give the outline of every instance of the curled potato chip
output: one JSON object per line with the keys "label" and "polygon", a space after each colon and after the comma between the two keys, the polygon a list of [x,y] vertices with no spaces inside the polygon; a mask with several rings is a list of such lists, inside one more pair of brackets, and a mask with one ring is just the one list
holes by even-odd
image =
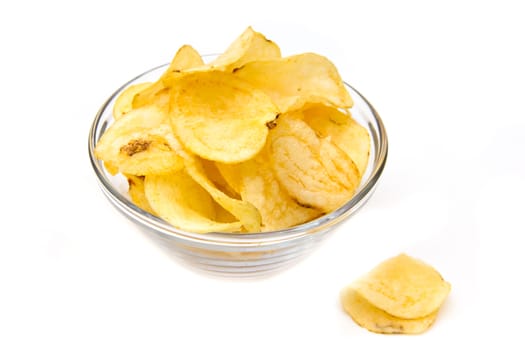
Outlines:
{"label": "curled potato chip", "polygon": [[240,192],[232,187],[227,179],[223,175],[223,174],[219,169],[219,163],[211,161],[201,158],[200,161],[204,170],[207,176],[213,183],[217,188],[226,194],[230,197],[238,199],[241,199]]}
{"label": "curled potato chip", "polygon": [[234,71],[235,75],[249,82],[255,87],[267,93],[278,107],[281,112],[297,109],[307,103],[323,102],[337,107],[348,108],[352,107],[353,101],[333,63],[323,56],[311,53],[307,53],[283,58],[253,61],[247,63]]}
{"label": "curled potato chip", "polygon": [[260,232],[261,228],[261,217],[259,211],[249,202],[233,198],[220,191],[207,176],[202,165],[199,160],[193,157],[189,157],[185,159],[185,167],[188,173],[193,179],[197,183],[205,189],[215,201],[239,220],[248,232]]}
{"label": "curled potato chip", "polygon": [[378,308],[371,304],[351,287],[345,287],[341,293],[341,302],[344,310],[360,326],[367,329],[372,332],[386,334],[417,334],[422,333],[428,329],[435,321],[437,317],[438,311],[435,311],[428,315],[420,318],[412,319],[404,319],[393,316]]}
{"label": "curled potato chip", "polygon": [[331,141],[347,154],[353,160],[357,167],[361,176],[365,173],[370,155],[370,137],[367,130],[353,119],[349,111],[345,112],[331,106],[316,104],[302,110],[304,119],[307,123],[321,138],[325,138],[329,137]]}
{"label": "curled potato chip", "polygon": [[175,171],[183,167],[183,162],[178,153],[182,148],[177,139],[173,136],[167,116],[157,108],[153,106],[133,110],[127,113],[126,117],[117,120],[101,137],[95,148],[95,156],[107,163],[111,170],[118,169],[119,172],[138,176],[152,174],[157,174]]}
{"label": "curled potato chip", "polygon": [[317,208],[324,212],[329,212],[341,206],[351,198],[359,183],[359,172],[352,159],[327,139],[319,139],[310,127],[295,113],[282,115],[278,121],[277,126],[270,131],[268,138],[268,144],[271,163],[276,177],[285,190],[302,206]]}
{"label": "curled potato chip", "polygon": [[114,176],[118,174],[119,172],[118,166],[113,164],[109,161],[107,161],[103,163],[104,166],[108,172],[110,174]]}
{"label": "curled potato chip", "polygon": [[218,222],[227,223],[234,222],[238,222],[237,218],[236,218],[227,210],[215,201],[214,200],[215,216],[215,220]]}
{"label": "curled potato chip", "polygon": [[238,167],[235,166],[235,164],[226,164],[218,162],[214,162],[217,168],[222,177],[226,182],[229,188],[231,188],[233,192],[239,194],[241,193],[242,181],[241,173],[238,171]]}
{"label": "curled potato chip", "polygon": [[214,60],[207,65],[212,69],[221,69],[230,72],[248,62],[273,58],[277,58],[281,57],[280,48],[272,41],[268,39],[261,33],[254,31],[252,27],[248,27],[234,42],[232,42],[225,52],[220,55]]}
{"label": "curled potato chip", "polygon": [[278,230],[298,225],[318,217],[323,213],[320,210],[303,205],[294,200],[281,186],[277,180],[271,166],[268,154],[263,150],[254,158],[242,163],[226,165],[231,173],[238,174],[240,181],[240,191],[242,199],[251,203],[260,211],[263,226],[262,231]]}
{"label": "curled potato chip", "polygon": [[138,108],[146,105],[157,104],[163,105],[167,104],[166,97],[168,95],[167,90],[172,83],[173,76],[178,76],[180,72],[204,65],[201,55],[190,45],[182,45],[174,56],[168,67],[159,79],[145,89],[134,95],[132,102],[132,108]]}
{"label": "curled potato chip", "polygon": [[149,87],[154,83],[149,82],[145,82],[129,86],[129,87],[122,91],[116,99],[113,108],[113,116],[115,120],[119,119],[133,108],[132,103],[135,95]]}
{"label": "curled potato chip", "polygon": [[133,203],[140,208],[154,215],[155,214],[148,201],[145,194],[144,189],[144,176],[126,175],[128,182],[128,192]]}
{"label": "curled potato chip", "polygon": [[171,89],[170,112],[170,117],[174,133],[189,151],[203,158],[226,163],[240,162],[252,157],[261,150],[265,143],[268,132],[267,123],[275,119],[278,113],[276,108],[269,97],[264,93],[251,87],[248,83],[228,73],[217,71],[190,72],[180,77]]}
{"label": "curled potato chip", "polygon": [[438,310],[450,292],[450,286],[433,267],[419,260],[404,254],[400,254],[381,263],[352,285],[355,290],[371,304],[393,316],[409,319],[425,317]]}
{"label": "curled potato chip", "polygon": [[192,179],[184,170],[161,175],[150,175],[145,178],[144,187],[146,198],[157,215],[174,226],[183,230],[200,233],[217,232],[234,232],[242,230],[240,221],[228,222],[220,222],[215,220],[216,216],[214,202],[208,192]]}
{"label": "curled potato chip", "polygon": [[161,78],[162,79],[171,73],[178,73],[176,72],[192,69],[204,65],[204,61],[199,53],[196,49],[189,45],[182,45],[176,53],[166,71]]}

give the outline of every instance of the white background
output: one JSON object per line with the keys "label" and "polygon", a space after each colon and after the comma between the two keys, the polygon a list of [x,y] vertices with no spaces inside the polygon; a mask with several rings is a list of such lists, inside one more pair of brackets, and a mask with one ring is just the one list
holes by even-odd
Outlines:
{"label": "white background", "polygon": [[[272,348],[355,349],[387,347],[391,349],[434,349],[453,346],[499,345],[508,348],[521,348],[525,291],[523,286],[525,193],[525,94],[524,13],[518,1],[293,1],[181,1],[63,2],[53,0],[4,2],[0,6],[0,149],[2,177],[0,235],[0,349],[179,349],[212,348],[245,349]],[[87,154],[88,129],[99,107],[117,87],[140,72],[169,60],[181,44],[191,44],[201,53],[220,52],[249,25],[280,45],[284,54],[312,51],[325,55],[337,65],[342,76],[370,100],[385,121],[391,148],[382,181],[370,203],[302,262],[275,276],[258,280],[240,281],[216,278],[191,271],[171,259],[123,217],[107,201],[98,188]],[[384,259],[403,251],[433,264],[453,286],[435,325],[427,333],[416,336],[389,336],[373,334],[357,326],[339,307],[339,289]]]}

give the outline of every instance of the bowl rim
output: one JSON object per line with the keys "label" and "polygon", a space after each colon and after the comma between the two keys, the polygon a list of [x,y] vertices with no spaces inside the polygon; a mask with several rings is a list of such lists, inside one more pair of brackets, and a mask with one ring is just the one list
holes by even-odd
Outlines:
{"label": "bowl rim", "polygon": [[344,85],[360,97],[372,114],[375,125],[373,129],[377,129],[378,146],[375,150],[374,167],[368,177],[351,199],[339,208],[311,221],[293,227],[280,230],[268,231],[257,233],[228,233],[220,232],[198,233],[178,229],[162,219],[143,210],[119,192],[111,183],[107,177],[101,161],[94,156],[94,149],[101,135],[98,135],[99,126],[106,111],[115,98],[129,85],[159,69],[169,66],[168,62],[149,69],[129,80],[111,94],[98,110],[89,130],[88,141],[88,150],[90,161],[97,178],[99,185],[112,204],[136,221],[145,226],[158,232],[171,239],[180,239],[201,244],[209,244],[225,246],[264,246],[282,243],[298,239],[324,231],[327,227],[338,224],[351,215],[364,204],[373,191],[385,167],[388,153],[388,139],[386,130],[383,122],[377,111],[364,95],[348,83],[343,81]]}

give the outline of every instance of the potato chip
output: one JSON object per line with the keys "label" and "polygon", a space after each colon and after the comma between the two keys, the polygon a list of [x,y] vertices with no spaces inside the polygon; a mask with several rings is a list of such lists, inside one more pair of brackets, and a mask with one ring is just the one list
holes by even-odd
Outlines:
{"label": "potato chip", "polygon": [[128,182],[128,192],[133,203],[140,208],[154,215],[155,214],[148,201],[145,194],[144,189],[144,176],[126,175]]}
{"label": "potato chip", "polygon": [[314,129],[317,135],[322,138],[330,137],[331,141],[347,154],[355,162],[361,176],[365,173],[370,155],[370,137],[367,130],[353,119],[350,112],[341,110],[333,107],[320,104],[316,104],[302,110],[302,112],[305,120],[312,129]]}
{"label": "potato chip", "polygon": [[161,95],[168,96],[167,89],[171,84],[170,79],[172,79],[174,75],[177,76],[180,72],[204,65],[201,55],[190,45],[182,45],[173,58],[170,64],[161,77],[156,82],[151,84],[148,88],[143,90],[134,96],[132,103],[133,108],[138,108],[146,105],[157,104],[163,105],[165,97]]}
{"label": "potato chip", "polygon": [[280,49],[275,43],[268,39],[261,33],[254,31],[252,27],[248,27],[234,42],[232,42],[225,52],[220,55],[214,60],[207,65],[212,69],[220,69],[230,72],[248,62],[281,57]]}
{"label": "potato chip", "polygon": [[329,212],[340,207],[352,197],[359,183],[359,172],[352,159],[327,139],[319,139],[313,130],[301,119],[298,113],[288,114],[280,116],[275,128],[270,131],[268,138],[268,144],[271,162],[275,175],[279,182],[295,201],[303,206],[317,208],[324,212]]}
{"label": "potato chip", "polygon": [[243,161],[252,157],[261,150],[265,143],[268,132],[267,123],[275,119],[278,113],[275,106],[266,94],[253,88],[247,83],[231,74],[219,71],[205,71],[183,75],[171,89],[170,114],[173,131],[185,147],[191,152],[203,158],[226,163],[234,163]]}
{"label": "potato chip", "polygon": [[242,179],[241,174],[235,164],[227,164],[218,162],[214,162],[223,179],[225,180],[229,188],[234,192],[240,195],[241,191],[242,183]]}
{"label": "potato chip", "polygon": [[386,334],[417,334],[422,333],[428,329],[435,321],[437,317],[438,311],[435,311],[424,317],[413,319],[406,319],[395,317],[372,305],[351,287],[346,287],[341,293],[341,302],[344,310],[358,325],[372,332]]}
{"label": "potato chip", "polygon": [[112,169],[118,169],[119,172],[138,176],[152,174],[158,174],[175,171],[184,165],[178,153],[183,148],[173,134],[167,116],[155,107],[145,107],[128,112],[125,117],[118,120],[103,134],[96,146],[95,151],[97,158],[101,159]]}
{"label": "potato chip", "polygon": [[175,73],[186,70],[192,69],[204,65],[202,57],[196,49],[189,45],[182,45],[176,53],[166,71],[160,79],[162,79],[171,73]]}
{"label": "potato chip", "polygon": [[170,92],[168,88],[167,88],[158,92],[152,99],[150,103],[150,105],[151,105],[155,106],[163,111],[163,113],[168,113],[169,111]]}
{"label": "potato chip", "polygon": [[324,57],[313,53],[307,53],[276,59],[250,61],[234,71],[235,75],[249,82],[255,87],[267,93],[278,107],[281,112],[298,109],[306,103],[321,102],[343,108],[349,108],[353,106],[353,101],[344,84],[336,68],[331,61]]}
{"label": "potato chip", "polygon": [[359,279],[352,285],[355,290],[371,304],[393,316],[409,319],[425,317],[438,310],[448,295],[451,287],[433,267],[404,253],[383,262]]}
{"label": "potato chip", "polygon": [[216,222],[226,223],[238,221],[232,214],[215,201],[214,200],[215,218]]}
{"label": "potato chip", "polygon": [[117,165],[111,163],[110,161],[106,161],[105,163],[104,161],[104,166],[108,172],[110,174],[114,176],[118,174],[119,173],[119,169]]}
{"label": "potato chip", "polygon": [[113,119],[117,120],[127,113],[133,108],[132,105],[133,100],[136,94],[144,90],[153,84],[150,82],[145,82],[143,83],[139,83],[128,87],[119,94],[115,101],[113,108]]}
{"label": "potato chip", "polygon": [[250,203],[246,201],[240,200],[230,197],[216,187],[206,175],[202,165],[198,159],[193,157],[188,157],[185,161],[185,167],[188,173],[193,179],[197,183],[207,191],[216,202],[238,219],[249,232],[260,232],[261,220],[260,212]]}
{"label": "potato chip", "polygon": [[219,163],[200,158],[200,161],[206,175],[213,183],[218,189],[226,194],[230,197],[237,199],[241,199],[240,192],[233,188],[225,178],[219,169]]}
{"label": "potato chip", "polygon": [[162,175],[150,175],[145,178],[144,186],[146,198],[155,212],[163,219],[174,226],[180,229],[192,232],[202,233],[215,232],[236,232],[241,230],[241,224],[239,221],[229,222],[219,222],[215,220],[216,214],[213,200],[206,190],[194,181],[183,169],[179,171]]}
{"label": "potato chip", "polygon": [[323,213],[320,210],[303,205],[294,200],[281,186],[277,180],[270,164],[269,156],[264,148],[256,157],[245,162],[225,166],[231,168],[231,172],[237,174],[241,180],[240,190],[242,199],[251,203],[259,210],[262,219],[263,231],[278,230],[298,225],[318,217]]}

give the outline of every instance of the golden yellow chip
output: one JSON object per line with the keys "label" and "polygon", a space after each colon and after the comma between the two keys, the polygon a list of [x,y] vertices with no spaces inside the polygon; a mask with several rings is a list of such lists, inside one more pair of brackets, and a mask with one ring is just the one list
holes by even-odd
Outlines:
{"label": "golden yellow chip", "polygon": [[119,169],[117,165],[113,164],[109,161],[107,161],[103,163],[104,166],[108,172],[110,174],[114,176],[118,174],[119,173]]}
{"label": "golden yellow chip", "polygon": [[153,83],[149,82],[145,82],[129,86],[129,87],[122,91],[116,99],[113,108],[113,116],[115,120],[117,120],[127,113],[132,110],[132,103],[135,95],[149,87]]}
{"label": "golden yellow chip", "polygon": [[437,317],[438,310],[424,317],[413,319],[404,319],[393,316],[374,306],[361,296],[351,287],[347,287],[342,290],[341,295],[341,302],[344,310],[358,325],[372,332],[386,334],[417,334],[422,333],[428,329],[435,321]]}
{"label": "golden yellow chip", "polygon": [[268,39],[261,33],[254,31],[252,27],[248,27],[235,41],[231,43],[228,49],[209,64],[210,69],[220,69],[230,72],[248,62],[258,60],[262,60],[281,57],[280,49],[275,43]]}
{"label": "golden yellow chip", "polygon": [[245,229],[249,232],[260,232],[261,218],[259,211],[250,203],[246,201],[240,200],[230,197],[223,192],[219,190],[207,176],[202,165],[198,159],[194,157],[189,157],[185,159],[185,168],[194,181],[204,188],[211,196],[215,201],[239,220]]}
{"label": "golden yellow chip", "polygon": [[183,169],[173,173],[161,175],[150,175],[145,178],[144,187],[146,197],[149,203],[157,215],[169,223],[178,228],[187,231],[200,233],[217,232],[236,232],[241,230],[241,224],[239,221],[229,222],[222,222],[216,221],[216,216],[214,202],[209,193],[193,180]]}
{"label": "golden yellow chip", "polygon": [[253,204],[259,211],[261,215],[263,227],[263,231],[277,230],[291,227],[306,222],[322,215],[322,211],[302,205],[293,199],[281,186],[277,180],[270,164],[270,160],[265,148],[256,157],[243,163],[228,165],[231,169],[231,172],[237,174],[241,180],[241,198]]}
{"label": "golden yellow chip", "polygon": [[126,117],[117,120],[101,137],[95,148],[95,155],[106,163],[110,169],[117,169],[122,173],[140,176],[151,174],[159,174],[174,171],[183,167],[182,159],[178,154],[182,147],[178,141],[173,135],[167,116],[155,107],[144,107],[139,109],[135,109],[127,113]]}
{"label": "golden yellow chip", "polygon": [[234,71],[235,75],[247,81],[255,87],[267,93],[278,107],[281,112],[297,109],[307,103],[325,103],[343,108],[349,108],[353,106],[353,101],[344,84],[336,68],[331,61],[324,57],[313,53],[306,53],[282,58],[249,62]]}
{"label": "golden yellow chip", "polygon": [[427,316],[438,310],[448,295],[451,287],[433,267],[420,260],[411,257],[405,254],[401,254],[383,262],[355,282],[352,286],[358,293],[374,306],[394,316],[409,319],[419,318]]}
{"label": "golden yellow chip", "polygon": [[204,72],[194,72],[183,75],[171,89],[170,114],[173,131],[185,147],[192,153],[206,159],[227,163],[241,162],[252,157],[261,150],[265,143],[268,132],[267,123],[275,119],[278,113],[276,108],[269,97],[264,93],[251,87],[248,83],[228,73],[217,71],[206,71]]}
{"label": "golden yellow chip", "polygon": [[126,175],[128,182],[128,192],[133,203],[140,208],[154,215],[155,214],[148,201],[145,194],[144,189],[144,176]]}
{"label": "golden yellow chip", "polygon": [[232,214],[215,201],[214,202],[215,215],[215,219],[217,222],[226,223],[235,222],[239,222]]}
{"label": "golden yellow chip", "polygon": [[175,76],[184,71],[204,65],[201,55],[190,45],[182,45],[176,53],[168,67],[160,78],[154,83],[134,96],[132,103],[133,108],[138,108],[147,105],[157,103],[163,104],[165,97],[159,95],[168,95],[167,90],[171,84],[170,80]]}
{"label": "golden yellow chip", "polygon": [[192,69],[204,65],[204,61],[199,53],[196,49],[189,45],[182,45],[176,53],[166,71],[161,78],[162,79],[168,75],[172,73],[176,73],[182,71]]}
{"label": "golden yellow chip", "polygon": [[235,193],[240,195],[241,191],[242,183],[242,179],[241,174],[235,164],[226,164],[218,162],[214,162],[218,170],[222,177],[226,182],[229,188]]}
{"label": "golden yellow chip", "polygon": [[200,161],[206,175],[213,183],[218,189],[226,194],[230,197],[237,199],[241,199],[240,192],[232,187],[227,179],[223,175],[219,169],[219,165],[223,165],[222,164],[204,159],[200,157]]}
{"label": "golden yellow chip", "polygon": [[352,159],[327,139],[319,139],[311,128],[301,119],[301,115],[288,113],[279,117],[276,127],[271,130],[268,137],[268,146],[271,164],[277,179],[282,186],[296,202],[305,207],[311,207],[319,209],[324,212],[329,212],[340,207],[352,197],[359,183],[359,172]]}
{"label": "golden yellow chip", "polygon": [[318,136],[325,138],[330,137],[331,141],[342,150],[349,155],[356,165],[361,175],[365,173],[368,163],[370,152],[370,137],[367,130],[353,119],[350,112],[345,112],[333,107],[320,104],[316,104],[302,110],[304,120],[314,129]]}
{"label": "golden yellow chip", "polygon": [[270,165],[269,156],[264,148],[256,157],[247,161],[236,164],[218,164],[218,167],[231,186],[241,193],[243,199],[255,205],[261,214],[263,227],[263,231],[276,230],[297,225],[303,223],[321,215],[321,211],[301,205],[291,198],[286,191],[284,191],[277,181]]}

